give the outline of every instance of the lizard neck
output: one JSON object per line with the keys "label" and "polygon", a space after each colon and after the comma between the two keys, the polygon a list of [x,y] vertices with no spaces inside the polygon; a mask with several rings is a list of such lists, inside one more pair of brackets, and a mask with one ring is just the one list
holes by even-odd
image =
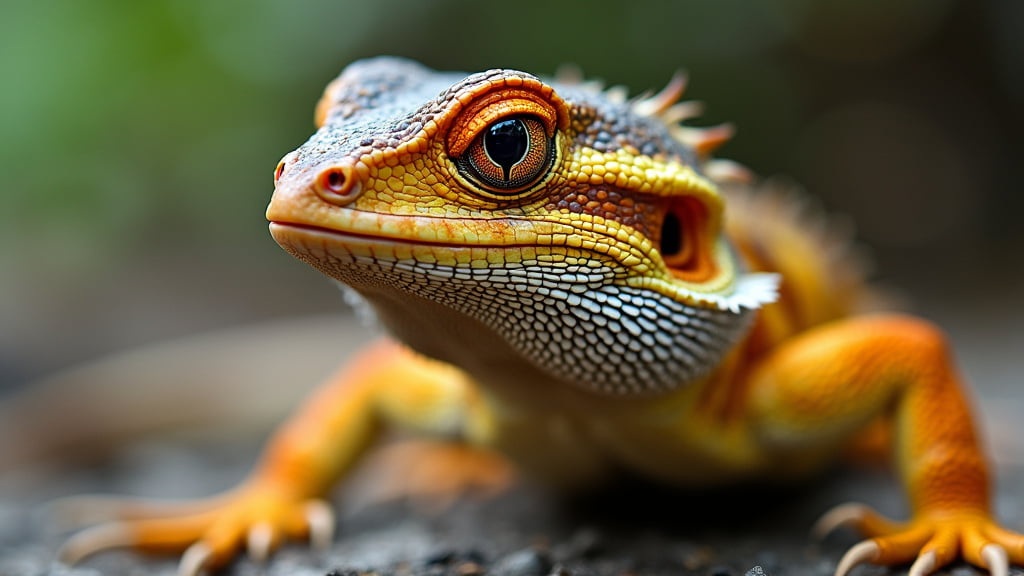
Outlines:
{"label": "lizard neck", "polygon": [[[609,283],[582,294],[578,305],[588,310],[560,309],[555,305],[570,306],[566,301],[548,302],[529,292],[507,293],[501,302],[475,301],[465,295],[472,287],[455,285],[450,299],[443,296],[450,288],[438,288],[425,297],[385,284],[351,282],[354,288],[375,310],[382,324],[398,339],[424,355],[461,367],[482,385],[502,394],[549,395],[559,389],[570,389],[572,394],[648,397],[659,396],[684,387],[712,372],[734,343],[740,339],[753,314],[694,308]],[[627,384],[614,388],[601,385],[614,377]],[[628,307],[637,312],[635,318],[620,310]],[[608,301],[619,300],[615,308]],[[600,314],[609,308],[608,317]]]}
{"label": "lizard neck", "polygon": [[356,291],[373,308],[376,318],[394,337],[420,354],[460,367],[476,381],[493,393],[509,398],[536,399],[540,390],[549,391],[572,387],[535,366],[520,352],[478,320],[468,315],[455,313],[449,308],[430,299],[364,287]]}

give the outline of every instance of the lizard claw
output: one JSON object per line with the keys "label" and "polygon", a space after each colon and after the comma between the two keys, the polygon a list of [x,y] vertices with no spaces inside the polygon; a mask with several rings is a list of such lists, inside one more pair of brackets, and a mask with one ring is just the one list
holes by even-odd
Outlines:
{"label": "lizard claw", "polygon": [[309,539],[312,547],[317,550],[324,551],[328,549],[333,541],[336,521],[333,510],[329,503],[323,500],[314,499],[307,502],[305,508],[305,517],[309,527]]}
{"label": "lizard claw", "polygon": [[920,555],[912,565],[908,573],[908,576],[926,576],[936,570],[938,561],[937,556],[934,550],[932,550]]}
{"label": "lizard claw", "polygon": [[[255,563],[264,563],[285,539],[307,539],[318,549],[327,548],[334,536],[334,516],[328,504],[321,500],[297,500],[259,485],[250,485],[215,500],[216,505],[198,507],[193,503],[182,503],[179,514],[166,506],[149,510],[151,515],[144,514],[142,509],[111,500],[111,510],[90,510],[90,514],[98,512],[94,517],[112,518],[112,520],[86,529],[70,538],[61,550],[61,561],[73,565],[93,554],[115,548],[129,548],[141,551],[183,552],[178,570],[180,576],[194,576],[205,570],[213,570],[227,564],[243,546]],[[89,506],[95,508],[97,500],[92,500]]]}
{"label": "lizard claw", "polygon": [[909,523],[896,523],[883,518],[867,507],[857,504],[847,504],[831,510],[815,525],[814,534],[821,536],[840,526],[848,525],[856,528],[869,539],[858,543],[844,555],[836,569],[835,576],[845,576],[856,566],[863,563],[890,565],[913,561],[908,576],[927,576],[959,557],[976,566],[987,568],[993,576],[1007,576],[1010,563],[1024,562],[1024,536],[1001,528],[987,513],[975,509],[922,512]]}
{"label": "lizard claw", "polygon": [[213,557],[214,553],[212,549],[204,543],[197,542],[186,549],[178,565],[177,576],[198,576],[210,563]]}
{"label": "lizard claw", "polygon": [[1007,576],[1009,569],[1009,561],[1008,554],[1005,548],[998,544],[992,543],[984,546],[981,551],[981,560],[992,576]]}
{"label": "lizard claw", "polygon": [[109,523],[96,526],[83,530],[65,542],[57,554],[60,561],[69,565],[77,564],[87,557],[99,551],[104,550],[131,546],[135,541],[133,534],[122,525],[117,523]]}
{"label": "lizard claw", "polygon": [[880,547],[872,541],[869,540],[861,542],[850,549],[841,559],[833,576],[845,576],[855,567],[861,564],[875,562],[881,552]]}
{"label": "lizard claw", "polygon": [[861,519],[865,513],[867,507],[858,503],[848,503],[836,506],[828,511],[816,521],[811,530],[812,537],[816,540],[824,540],[827,536],[840,527],[849,525],[855,523]]}
{"label": "lizard claw", "polygon": [[249,529],[246,542],[248,554],[251,559],[258,564],[264,564],[267,560],[275,547],[279,539],[273,526],[267,522],[260,522]]}
{"label": "lizard claw", "polygon": [[898,524],[877,514],[868,506],[858,503],[846,503],[837,506],[828,511],[815,523],[812,529],[812,536],[817,540],[823,540],[834,531],[841,527],[849,526],[861,532],[870,534],[897,531]]}

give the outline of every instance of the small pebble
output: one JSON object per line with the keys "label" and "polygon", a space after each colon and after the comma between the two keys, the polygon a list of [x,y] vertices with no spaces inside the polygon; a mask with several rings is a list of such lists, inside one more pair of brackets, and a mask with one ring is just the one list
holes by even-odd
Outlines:
{"label": "small pebble", "polygon": [[764,574],[770,574],[774,572],[778,572],[782,563],[777,553],[773,551],[763,551],[755,556],[754,560],[757,564],[753,569],[760,568]]}
{"label": "small pebble", "polygon": [[755,565],[754,567],[747,571],[745,576],[769,576],[761,565]]}
{"label": "small pebble", "polygon": [[496,576],[544,576],[551,571],[551,562],[547,555],[533,548],[527,548],[510,554],[501,558],[495,562],[490,572]]}

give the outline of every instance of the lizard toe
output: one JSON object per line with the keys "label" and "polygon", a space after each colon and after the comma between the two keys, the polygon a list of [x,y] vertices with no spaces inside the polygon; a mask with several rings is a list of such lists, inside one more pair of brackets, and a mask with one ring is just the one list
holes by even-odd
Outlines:
{"label": "lizard toe", "polygon": [[161,517],[151,518],[140,517],[140,510],[133,510],[128,519],[115,520],[85,529],[70,538],[61,550],[60,559],[67,564],[75,564],[94,554],[116,548],[126,548],[144,552],[182,553],[178,574],[191,575],[207,570],[215,570],[227,564],[244,549],[255,562],[264,563],[284,541],[309,539],[316,548],[326,548],[332,540],[334,531],[334,516],[328,504],[321,500],[307,500],[292,498],[271,490],[254,487],[234,492],[216,507],[195,513],[196,504],[182,503],[182,513],[175,515],[172,509],[163,506],[160,510]]}
{"label": "lizard toe", "polygon": [[822,540],[834,531],[842,527],[851,527],[866,536],[871,536],[896,532],[899,528],[900,524],[881,516],[868,506],[858,503],[852,502],[836,506],[821,516],[812,529],[812,536],[818,540]]}
{"label": "lizard toe", "polygon": [[[834,576],[845,576],[855,567],[862,564],[892,565],[909,562],[917,558],[932,534],[924,527],[914,527],[909,530],[887,536],[877,537],[862,541],[851,548],[842,558],[838,564]],[[937,558],[931,557],[922,560],[918,570],[927,569],[929,564],[937,562]]]}
{"label": "lizard toe", "polygon": [[147,519],[137,519],[107,522],[82,530],[67,540],[58,554],[61,561],[70,565],[76,564],[88,557],[101,552],[119,548],[128,548],[146,552],[179,552],[195,541],[212,519],[211,513],[204,513],[165,518]]}
{"label": "lizard toe", "polygon": [[985,536],[994,544],[999,545],[1007,555],[1010,563],[1018,565],[1024,563],[1024,535],[1009,530],[997,525],[993,524],[986,527],[984,531]]}
{"label": "lizard toe", "polygon": [[94,554],[106,550],[133,546],[136,541],[134,533],[130,528],[122,524],[113,522],[99,525],[83,530],[66,541],[58,552],[58,558],[65,564],[74,565]]}
{"label": "lizard toe", "polygon": [[844,576],[857,565],[865,563],[891,565],[912,562],[908,576],[926,576],[960,558],[976,566],[987,569],[995,576],[1007,576],[1009,563],[1020,564],[1024,559],[1024,536],[1002,528],[987,513],[976,510],[949,510],[921,513],[910,522],[903,524],[886,520],[865,506],[857,505],[844,505],[827,513],[815,528],[815,533],[821,535],[843,525],[854,527],[869,538],[852,547],[837,564],[836,576]]}

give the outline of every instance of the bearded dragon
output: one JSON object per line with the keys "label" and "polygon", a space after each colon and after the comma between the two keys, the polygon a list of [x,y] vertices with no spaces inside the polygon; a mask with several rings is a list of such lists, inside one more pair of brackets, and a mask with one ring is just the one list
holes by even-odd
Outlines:
{"label": "bearded dragon", "polygon": [[405,59],[379,58],[352,63],[327,88],[316,109],[317,133],[277,165],[268,216],[272,236],[285,250],[341,284],[372,309],[391,335],[326,384],[275,436],[249,479],[221,496],[168,509],[111,504],[112,522],[81,531],[63,549],[70,562],[111,547],[183,552],[180,571],[186,575],[224,567],[243,547],[262,558],[286,539],[330,540],[334,520],[322,497],[356,463],[385,427],[402,427],[496,450],[527,472],[567,487],[595,482],[616,468],[694,490],[753,478],[806,475],[821,469],[870,431],[891,424],[891,446],[913,514],[908,522],[890,522],[864,505],[844,504],[823,516],[820,530],[850,524],[866,536],[838,562],[837,576],[864,562],[888,565],[912,562],[911,576],[927,574],[959,558],[1004,576],[1010,563],[1024,564],[1024,537],[1003,528],[992,517],[991,477],[962,385],[941,330],[923,320],[899,314],[857,314],[868,288],[856,265],[812,218],[801,216],[790,201],[743,183],[745,170],[710,155],[730,134],[726,128],[698,130],[680,124],[698,111],[693,103],[678,101],[686,84],[680,74],[657,95],[627,100],[625,92],[569,78],[550,83],[525,72],[501,69],[472,74],[438,73]]}

